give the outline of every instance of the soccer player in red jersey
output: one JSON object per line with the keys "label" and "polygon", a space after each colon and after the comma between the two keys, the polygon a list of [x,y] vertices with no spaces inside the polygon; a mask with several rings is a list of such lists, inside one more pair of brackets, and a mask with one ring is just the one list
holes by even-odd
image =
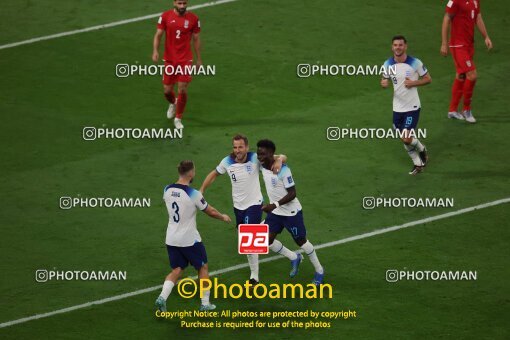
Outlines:
{"label": "soccer player in red jersey", "polygon": [[[449,110],[448,117],[463,120],[472,123],[476,122],[471,111],[471,102],[473,91],[477,77],[476,68],[473,60],[474,52],[474,30],[475,24],[485,40],[485,44],[489,50],[493,47],[491,40],[488,35],[481,13],[479,0],[449,0],[447,4],[442,26],[442,43],[440,52],[443,56],[447,56],[448,52],[448,43],[447,45],[449,26],[451,25],[449,48],[453,57],[456,69],[456,75],[452,90],[452,97]],[[464,97],[462,113],[457,112],[459,102],[462,97]]]}
{"label": "soccer player in red jersey", "polygon": [[[200,50],[200,21],[196,15],[187,11],[188,0],[173,0],[174,8],[163,13],[158,20],[157,29],[153,41],[153,50],[152,59],[155,63],[159,61],[159,47],[162,35],[165,34],[165,50],[164,54],[165,70],[175,72],[164,72],[163,79],[164,95],[170,104],[167,113],[168,120],[175,116],[174,123],[176,128],[181,129],[184,127],[181,121],[187,100],[187,87],[192,78],[189,72],[183,72],[193,64],[193,54],[191,50],[191,41],[195,53],[197,66],[202,65]],[[174,87],[177,82],[178,93],[177,98],[175,96]]]}

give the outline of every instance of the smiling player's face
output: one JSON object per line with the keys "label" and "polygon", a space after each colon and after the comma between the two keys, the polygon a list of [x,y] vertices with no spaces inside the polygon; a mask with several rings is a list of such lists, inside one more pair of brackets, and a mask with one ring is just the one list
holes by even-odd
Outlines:
{"label": "smiling player's face", "polygon": [[179,14],[182,15],[186,12],[187,6],[188,1],[186,0],[174,0],[174,7]]}
{"label": "smiling player's face", "polygon": [[261,147],[260,146],[257,150],[257,157],[260,163],[264,165],[268,165],[273,155],[270,151],[265,148]]}
{"label": "smiling player's face", "polygon": [[395,56],[399,57],[406,53],[407,49],[407,44],[403,41],[405,40],[394,40],[392,44],[392,50]]}
{"label": "smiling player's face", "polygon": [[233,143],[233,153],[235,156],[237,162],[244,162],[245,159],[248,151],[248,147],[245,143],[244,140],[240,139],[241,140],[234,140]]}

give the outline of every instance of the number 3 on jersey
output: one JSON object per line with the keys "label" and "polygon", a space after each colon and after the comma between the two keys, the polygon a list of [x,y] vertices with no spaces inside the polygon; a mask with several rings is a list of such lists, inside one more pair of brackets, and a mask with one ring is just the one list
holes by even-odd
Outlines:
{"label": "number 3 on jersey", "polygon": [[177,223],[180,221],[179,211],[179,207],[177,203],[175,202],[173,202],[172,205],[172,209],[174,209],[174,213],[173,218],[174,222]]}

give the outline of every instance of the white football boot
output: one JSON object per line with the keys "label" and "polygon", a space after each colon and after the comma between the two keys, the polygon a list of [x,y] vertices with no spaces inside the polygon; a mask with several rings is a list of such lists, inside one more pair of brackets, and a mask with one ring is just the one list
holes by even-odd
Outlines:
{"label": "white football boot", "polygon": [[476,120],[473,115],[471,111],[472,110],[466,110],[464,111],[463,112],[463,116],[464,116],[466,121],[470,123],[476,123]]}
{"label": "white football boot", "polygon": [[451,119],[465,120],[465,117],[461,114],[455,111],[451,112],[448,112],[448,118]]}
{"label": "white football boot", "polygon": [[174,121],[174,126],[178,129],[183,129],[184,127],[181,121],[181,119],[177,118],[175,118]]}

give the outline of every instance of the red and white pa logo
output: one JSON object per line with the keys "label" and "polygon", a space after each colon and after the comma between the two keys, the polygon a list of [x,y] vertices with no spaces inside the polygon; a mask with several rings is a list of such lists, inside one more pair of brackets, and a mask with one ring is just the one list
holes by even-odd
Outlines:
{"label": "red and white pa logo", "polygon": [[240,224],[238,228],[238,250],[239,254],[268,254],[269,250],[269,226],[266,224]]}

